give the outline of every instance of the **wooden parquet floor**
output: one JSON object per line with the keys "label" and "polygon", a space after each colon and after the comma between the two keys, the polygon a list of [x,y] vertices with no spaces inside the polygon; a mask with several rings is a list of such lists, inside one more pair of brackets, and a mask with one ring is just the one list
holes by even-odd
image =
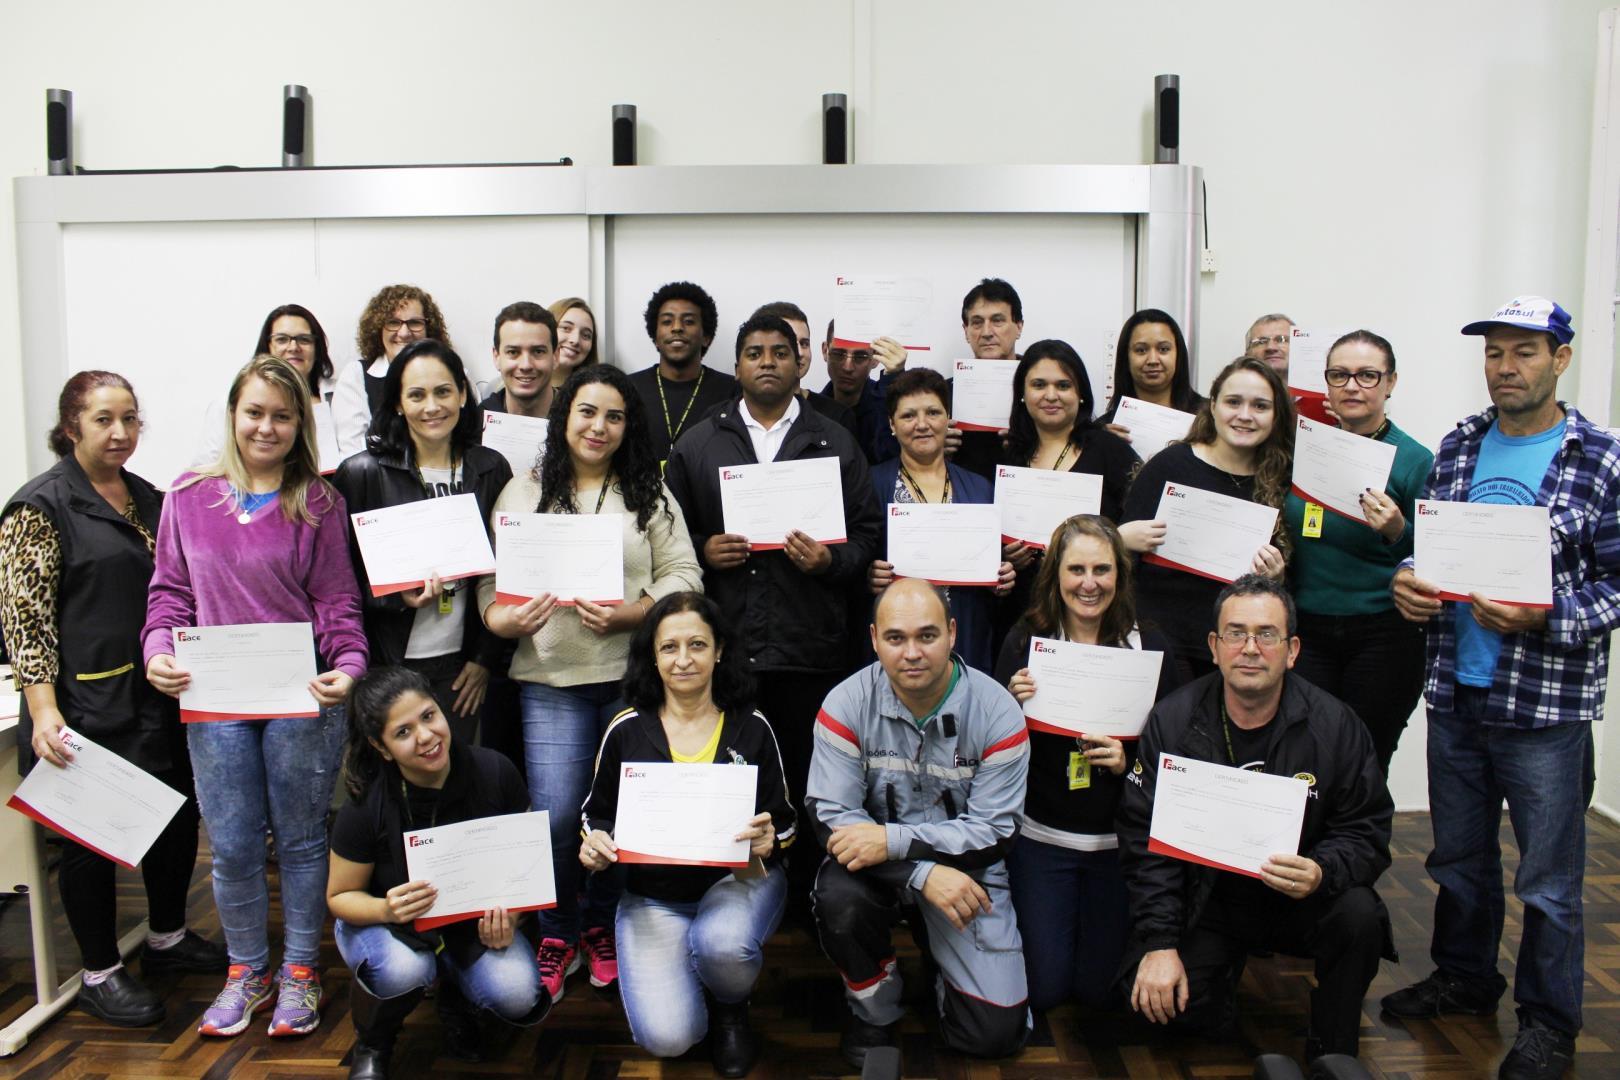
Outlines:
{"label": "wooden parquet floor", "polygon": [[[983,1063],[938,1052],[924,1022],[909,1020],[902,1031],[906,1076],[974,1080],[1113,1077],[1236,1078],[1252,1076],[1252,1055],[1261,1051],[1302,1052],[1309,978],[1308,962],[1279,957],[1251,960],[1242,986],[1242,1044],[1166,1040],[1128,1017],[1087,1015],[1069,1006],[1039,1018],[1030,1046],[1015,1059]],[[153,983],[166,997],[169,1019],[154,1029],[111,1028],[74,1009],[58,1017],[12,1058],[0,1059],[0,1079],[167,1077],[268,1080],[343,1077],[353,1033],[347,1006],[348,976],[328,935],[322,951],[327,999],[322,1028],[305,1039],[270,1040],[259,1023],[236,1039],[204,1040],[194,1033],[196,1020],[220,984],[214,977],[176,977]],[[1491,1076],[1513,1038],[1515,1022],[1509,1000],[1495,1017],[1402,1023],[1379,1016],[1377,997],[1425,974],[1433,890],[1422,864],[1429,846],[1428,816],[1404,813],[1396,818],[1393,868],[1379,884],[1393,915],[1402,964],[1385,964],[1371,990],[1363,1020],[1363,1060],[1376,1078],[1470,1078]],[[659,1063],[632,1045],[616,998],[595,991],[577,974],[565,998],[545,1024],[524,1034],[501,1062],[468,1066],[439,1056],[437,1022],[429,1006],[420,1007],[407,1025],[396,1056],[397,1077],[529,1076],[578,1080],[712,1076],[701,1048],[681,1061]],[[792,930],[773,940],[752,1013],[768,1047],[753,1076],[762,1080],[850,1075],[836,1050],[844,1010],[838,979],[809,936]],[[1585,1026],[1572,1076],[1620,1077],[1620,828],[1594,815],[1589,818]],[[15,901],[0,910],[0,1026],[33,1004],[26,907]],[[203,858],[192,890],[198,928],[218,938]],[[1501,968],[1511,983],[1521,910],[1510,897]],[[123,879],[123,917],[132,926],[143,904],[137,878]],[[63,964],[78,957],[63,924],[57,930]],[[906,972],[916,971],[916,953],[901,954]],[[1511,837],[1502,842],[1511,859]]]}

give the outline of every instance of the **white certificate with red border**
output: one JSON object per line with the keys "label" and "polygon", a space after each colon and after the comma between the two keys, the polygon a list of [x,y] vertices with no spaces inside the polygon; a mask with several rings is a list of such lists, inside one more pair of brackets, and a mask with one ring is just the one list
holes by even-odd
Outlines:
{"label": "white certificate with red border", "polygon": [[1548,507],[1420,500],[1416,501],[1414,571],[1417,577],[1438,587],[1443,599],[1466,602],[1477,592],[1488,599],[1510,605],[1551,609],[1553,597],[1551,528]]}
{"label": "white certificate with red border", "polygon": [[1167,530],[1163,545],[1143,557],[1146,561],[1228,583],[1250,572],[1256,552],[1271,541],[1278,513],[1276,508],[1178,483],[1166,482],[1154,520],[1166,522]]}
{"label": "white certificate with red border", "polygon": [[836,456],[788,461],[720,466],[718,470],[724,532],[747,537],[754,552],[784,548],[788,533],[797,530],[824,544],[847,542],[840,464]]}
{"label": "white certificate with red border", "polygon": [[623,513],[585,514],[517,513],[497,511],[493,516],[496,545],[496,598],[499,603],[517,605],[549,592],[561,604],[572,607],[578,598],[598,605],[615,605],[624,603]]}
{"label": "white certificate with red border", "polygon": [[1014,396],[1013,382],[1019,361],[1007,359],[957,359],[952,362],[951,417],[952,425],[960,430],[998,432],[1007,430]]}
{"label": "white certificate with red border", "polygon": [[1287,383],[1288,388],[1295,396],[1303,398],[1326,399],[1328,389],[1324,375],[1328,353],[1334,343],[1348,331],[1341,329],[1312,330],[1293,327],[1291,333]]}
{"label": "white certificate with red border", "polygon": [[502,453],[510,465],[514,476],[527,476],[538,464],[542,455],[548,428],[548,419],[485,410],[481,444]]}
{"label": "white certificate with red border", "polygon": [[1026,546],[1044,551],[1056,527],[1069,517],[1078,514],[1099,514],[1101,505],[1102,477],[1096,474],[1002,465],[997,467],[994,490],[994,503],[1000,511],[1003,542],[1022,541]]}
{"label": "white certificate with red border", "polygon": [[555,907],[556,897],[548,812],[536,811],[480,818],[403,833],[408,880],[429,882],[437,892],[432,908],[414,920],[414,929],[424,931],[452,923],[479,918],[487,911],[499,907],[513,913]]}
{"label": "white certificate with red border", "polygon": [[191,676],[190,686],[179,695],[181,720],[188,722],[318,717],[320,709],[308,686],[317,673],[311,623],[297,623],[226,625],[172,630],[175,666]]}
{"label": "white certificate with red border", "polygon": [[1027,667],[1037,692],[1022,704],[1028,728],[1063,735],[1089,735],[1128,739],[1138,738],[1155,703],[1164,653],[1156,651],[1100,646],[1039,637],[1031,638]]}
{"label": "white certificate with red border", "polygon": [[836,276],[833,296],[834,346],[848,348],[869,347],[877,337],[890,337],[912,351],[928,351],[927,324],[932,309],[933,289],[929,280],[922,277],[881,274],[850,274]]}
{"label": "white certificate with red border", "polygon": [[1382,493],[1386,487],[1396,454],[1396,446],[1298,416],[1291,488],[1294,494],[1307,501],[1317,503],[1342,516],[1368,525],[1359,498],[1368,489]]}
{"label": "white certificate with red border", "polygon": [[429,498],[350,515],[374,598],[421,587],[435,571],[444,582],[491,574],[495,569],[495,557],[475,495],[468,493],[438,498]]}
{"label": "white certificate with red border", "polygon": [[1150,852],[1259,878],[1261,866],[1273,855],[1297,855],[1310,785],[1305,779],[1261,773],[1161,752],[1155,782],[1149,844]]}
{"label": "white certificate with red border", "polygon": [[38,760],[6,804],[13,809],[125,867],[134,869],[185,801],[185,796],[111,751],[64,726],[61,740],[74,757],[64,768]]}
{"label": "white certificate with red border", "polygon": [[733,839],[756,813],[757,769],[756,765],[658,762],[622,762],[619,766],[619,792],[613,831],[620,862],[742,868],[749,863],[749,841]]}
{"label": "white certificate with red border", "polygon": [[1126,396],[1121,397],[1112,422],[1129,430],[1132,449],[1146,462],[1171,443],[1185,438],[1194,419],[1193,415],[1168,407]]}
{"label": "white certificate with red border", "polygon": [[888,511],[887,559],[898,577],[922,578],[938,585],[995,586],[998,582],[1001,559],[1000,512],[993,504],[889,504]]}

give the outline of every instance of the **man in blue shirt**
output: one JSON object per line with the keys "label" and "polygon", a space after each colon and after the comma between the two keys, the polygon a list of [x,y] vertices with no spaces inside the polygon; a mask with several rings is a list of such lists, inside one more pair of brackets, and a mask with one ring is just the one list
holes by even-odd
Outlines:
{"label": "man in blue shirt", "polygon": [[1506,984],[1496,965],[1504,914],[1502,870],[1497,839],[1504,798],[1522,859],[1513,886],[1525,909],[1514,991],[1520,1031],[1498,1074],[1502,1078],[1558,1077],[1570,1066],[1581,1018],[1584,949],[1581,894],[1585,855],[1585,813],[1594,784],[1591,722],[1603,716],[1609,633],[1620,621],[1620,442],[1556,398],[1557,381],[1572,360],[1570,316],[1559,305],[1540,297],[1523,297],[1461,331],[1485,337],[1485,373],[1493,407],[1463,421],[1442,442],[1425,494],[1427,499],[1548,506],[1554,593],[1551,609],[1506,605],[1473,593],[1468,603],[1446,601],[1405,562],[1391,583],[1395,603],[1405,617],[1426,626],[1429,788],[1434,847],[1425,865],[1438,885],[1430,955],[1437,968],[1428,978],[1383,998],[1385,1012],[1407,1018],[1493,1013]]}

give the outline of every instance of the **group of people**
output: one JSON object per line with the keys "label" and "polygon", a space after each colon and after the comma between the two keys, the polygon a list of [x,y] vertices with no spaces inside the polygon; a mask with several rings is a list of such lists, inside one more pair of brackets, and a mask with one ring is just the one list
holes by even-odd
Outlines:
{"label": "group of people", "polygon": [[[1432,455],[1387,416],[1398,377],[1392,344],[1366,329],[1342,336],[1325,356],[1326,399],[1296,402],[1287,386],[1291,321],[1265,315],[1199,395],[1183,331],[1165,311],[1139,310],[1120,329],[1110,400],[1100,401],[1079,352],[1059,339],[1020,345],[1025,313],[1011,284],[986,278],[963,298],[962,329],[975,357],[1011,361],[1012,407],[1003,433],[956,431],[950,383],[889,338],[851,344],[826,327],[827,391],[810,392],[811,321],[794,303],[766,304],[738,327],[732,375],[703,361],[720,332],[715,301],[690,281],[658,288],[644,314],[657,363],[630,375],[596,355],[594,314],[583,299],[507,305],[495,319],[492,350],[501,385],[480,400],[431,296],[413,285],[382,288],[359,319],[356,360],[337,371],[315,314],[294,304],[271,311],[192,468],[162,490],[124,468],[142,433],[136,390],[112,371],[79,372],[64,387],[50,445],[61,460],[12,496],[0,525],[0,623],[24,699],[25,768],[64,765],[71,726],[188,796],[141,865],[151,911],[142,972],[221,972],[226,984],[198,1024],[203,1035],[234,1036],[267,1006],[271,1036],[307,1034],[321,1021],[318,946],[328,911],[352,979],[353,1077],[384,1077],[401,1022],[431,990],[451,1054],[475,1060],[544,1016],[582,966],[595,987],[617,985],[634,1040],[656,1056],[679,1056],[706,1038],[718,1073],[743,1076],[760,1052],[746,1009],[770,938],[786,918],[813,928],[843,979],[851,1017],[840,1046],[852,1065],[893,1041],[904,1004],[891,929],[909,920],[936,982],[940,1040],[967,1055],[1008,1056],[1022,1047],[1036,1010],[1072,1000],[1218,1036],[1234,1031],[1237,984],[1254,949],[1314,958],[1307,1057],[1358,1052],[1361,1002],[1393,940],[1375,884],[1390,860],[1389,762],[1420,693],[1428,700],[1435,973],[1382,1001],[1395,1017],[1492,1012],[1506,987],[1496,964],[1504,908],[1497,826],[1505,797],[1522,855],[1515,887],[1527,911],[1515,989],[1520,1029],[1503,1077],[1560,1076],[1581,1025],[1583,814],[1593,786],[1591,722],[1602,716],[1609,630],[1620,621],[1620,442],[1556,398],[1574,331],[1556,303],[1522,297],[1462,331],[1484,337],[1488,409],[1463,421]],[[493,575],[373,597],[348,515],[457,493],[474,495],[480,513],[618,514],[623,524],[623,604],[545,594],[520,603],[497,594]],[[1006,543],[995,585],[942,587],[895,575],[880,524],[888,504],[990,503],[1001,465],[1096,474],[1101,505],[1062,520],[1045,546]],[[1300,778],[1309,785],[1302,838],[1251,878],[1168,857],[1148,844],[1161,753]],[[527,810],[549,811],[557,906],[415,930],[436,890],[406,872],[405,831]],[[746,868],[620,864],[613,829],[624,762],[757,765]],[[1413,572],[1414,507],[1419,498],[1548,505],[1555,592],[1552,610],[1446,599]],[[180,724],[176,699],[191,683],[171,644],[178,627],[309,622],[319,663],[308,716]],[[1037,692],[1027,657],[1038,637],[1163,654],[1155,705],[1138,740],[1031,731],[1020,706]],[[831,544],[794,529],[766,550],[726,529],[719,475],[730,465],[835,458],[847,536]],[[114,932],[114,864],[67,842],[58,883],[86,967],[80,1006],[117,1025],[157,1023],[163,1000],[123,966]],[[1158,498],[1170,482],[1276,508],[1277,528],[1236,582],[1215,581],[1147,558],[1167,539]],[[1290,485],[1299,412],[1395,448],[1388,486],[1362,493],[1363,522],[1327,512]],[[1126,397],[1187,413],[1186,436],[1142,462],[1118,407]],[[486,412],[547,418],[544,447],[526,471],[480,442]],[[199,817],[207,823],[223,949],[186,927]],[[281,888],[282,962],[272,963],[267,867],[273,851]],[[1581,783],[1547,783],[1556,765],[1580,761]]]}

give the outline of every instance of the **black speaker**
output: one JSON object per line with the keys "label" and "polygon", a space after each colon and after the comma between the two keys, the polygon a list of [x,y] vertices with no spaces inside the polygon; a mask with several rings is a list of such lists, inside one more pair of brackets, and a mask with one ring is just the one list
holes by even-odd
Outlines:
{"label": "black speaker", "polygon": [[612,143],[613,165],[618,166],[632,166],[636,164],[636,133],[637,111],[635,105],[627,104],[612,105]]}
{"label": "black speaker", "polygon": [[845,164],[849,163],[848,142],[848,122],[847,95],[840,93],[824,93],[822,97],[823,137],[823,164]]}
{"label": "black speaker", "polygon": [[282,151],[281,160],[282,167],[300,167],[310,164],[309,143],[311,112],[310,94],[305,86],[289,84],[283,87]]}
{"label": "black speaker", "polygon": [[1179,159],[1179,76],[1172,74],[1158,75],[1155,80],[1155,163],[1176,163]]}
{"label": "black speaker", "polygon": [[71,175],[73,171],[72,136],[72,91],[59,89],[47,89],[47,110],[46,119],[48,175]]}

